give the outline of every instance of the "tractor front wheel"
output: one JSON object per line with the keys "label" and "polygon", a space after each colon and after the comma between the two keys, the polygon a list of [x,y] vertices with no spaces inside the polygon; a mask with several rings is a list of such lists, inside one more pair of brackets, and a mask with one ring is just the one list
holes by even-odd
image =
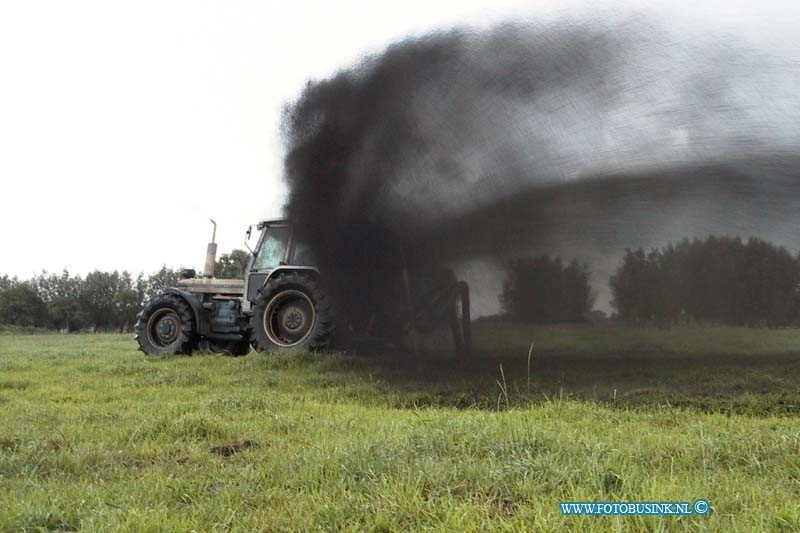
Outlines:
{"label": "tractor front wheel", "polygon": [[315,277],[294,272],[281,275],[271,279],[261,288],[253,306],[253,314],[250,321],[251,342],[255,350],[262,352],[271,352],[289,348],[306,348],[314,350],[326,349],[330,344],[335,330],[332,302]]}
{"label": "tractor front wheel", "polygon": [[197,337],[192,310],[186,302],[181,297],[171,294],[161,294],[147,302],[137,317],[137,322],[135,326],[136,338],[141,350],[148,355],[190,354]]}

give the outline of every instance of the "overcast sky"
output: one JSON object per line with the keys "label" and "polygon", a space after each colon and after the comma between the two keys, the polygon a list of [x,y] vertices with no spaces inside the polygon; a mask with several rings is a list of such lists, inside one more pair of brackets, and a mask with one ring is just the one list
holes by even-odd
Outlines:
{"label": "overcast sky", "polygon": [[460,24],[484,26],[507,20],[579,18],[646,12],[676,31],[728,34],[793,60],[800,56],[796,34],[800,17],[800,3],[741,1],[668,2],[488,1],[323,2],[147,1],[25,1],[0,2],[0,236],[0,272],[27,277],[42,269],[58,271],[65,267],[81,275],[95,268],[151,272],[163,265],[200,267],[211,229],[208,217],[217,219],[220,253],[240,246],[247,224],[279,215],[285,192],[281,179],[282,146],[279,134],[281,110],[309,80],[322,78],[399,38]]}

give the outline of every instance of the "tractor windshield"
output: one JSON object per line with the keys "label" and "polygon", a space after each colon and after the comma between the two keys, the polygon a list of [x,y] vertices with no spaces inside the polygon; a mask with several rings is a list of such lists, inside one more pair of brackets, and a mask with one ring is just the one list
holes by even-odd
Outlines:
{"label": "tractor windshield", "polygon": [[265,235],[257,252],[252,267],[253,270],[266,270],[275,268],[285,261],[290,232],[290,227],[286,226],[270,226],[265,229]]}

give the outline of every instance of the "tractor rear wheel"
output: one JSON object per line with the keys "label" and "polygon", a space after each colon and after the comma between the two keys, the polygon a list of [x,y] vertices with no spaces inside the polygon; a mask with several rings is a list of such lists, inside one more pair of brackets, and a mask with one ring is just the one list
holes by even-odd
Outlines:
{"label": "tractor rear wheel", "polygon": [[292,272],[272,278],[261,288],[253,306],[253,314],[250,321],[250,337],[254,350],[261,352],[271,352],[289,348],[306,348],[314,350],[324,349],[330,346],[335,327],[332,302],[315,277],[296,272]]}
{"label": "tractor rear wheel", "polygon": [[171,294],[161,294],[148,301],[137,316],[137,322],[135,326],[136,338],[141,350],[148,355],[190,354],[197,338],[194,318],[191,308],[181,297]]}

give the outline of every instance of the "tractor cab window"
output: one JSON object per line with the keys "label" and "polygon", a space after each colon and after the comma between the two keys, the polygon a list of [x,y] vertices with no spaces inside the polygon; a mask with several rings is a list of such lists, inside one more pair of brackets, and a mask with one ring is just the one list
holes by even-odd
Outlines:
{"label": "tractor cab window", "polygon": [[264,238],[253,262],[252,270],[264,270],[273,269],[279,266],[285,260],[290,231],[289,226],[275,226],[266,228]]}
{"label": "tractor cab window", "polygon": [[313,253],[309,245],[303,241],[295,239],[293,250],[293,256],[291,260],[291,264],[302,266],[316,266],[316,261]]}

